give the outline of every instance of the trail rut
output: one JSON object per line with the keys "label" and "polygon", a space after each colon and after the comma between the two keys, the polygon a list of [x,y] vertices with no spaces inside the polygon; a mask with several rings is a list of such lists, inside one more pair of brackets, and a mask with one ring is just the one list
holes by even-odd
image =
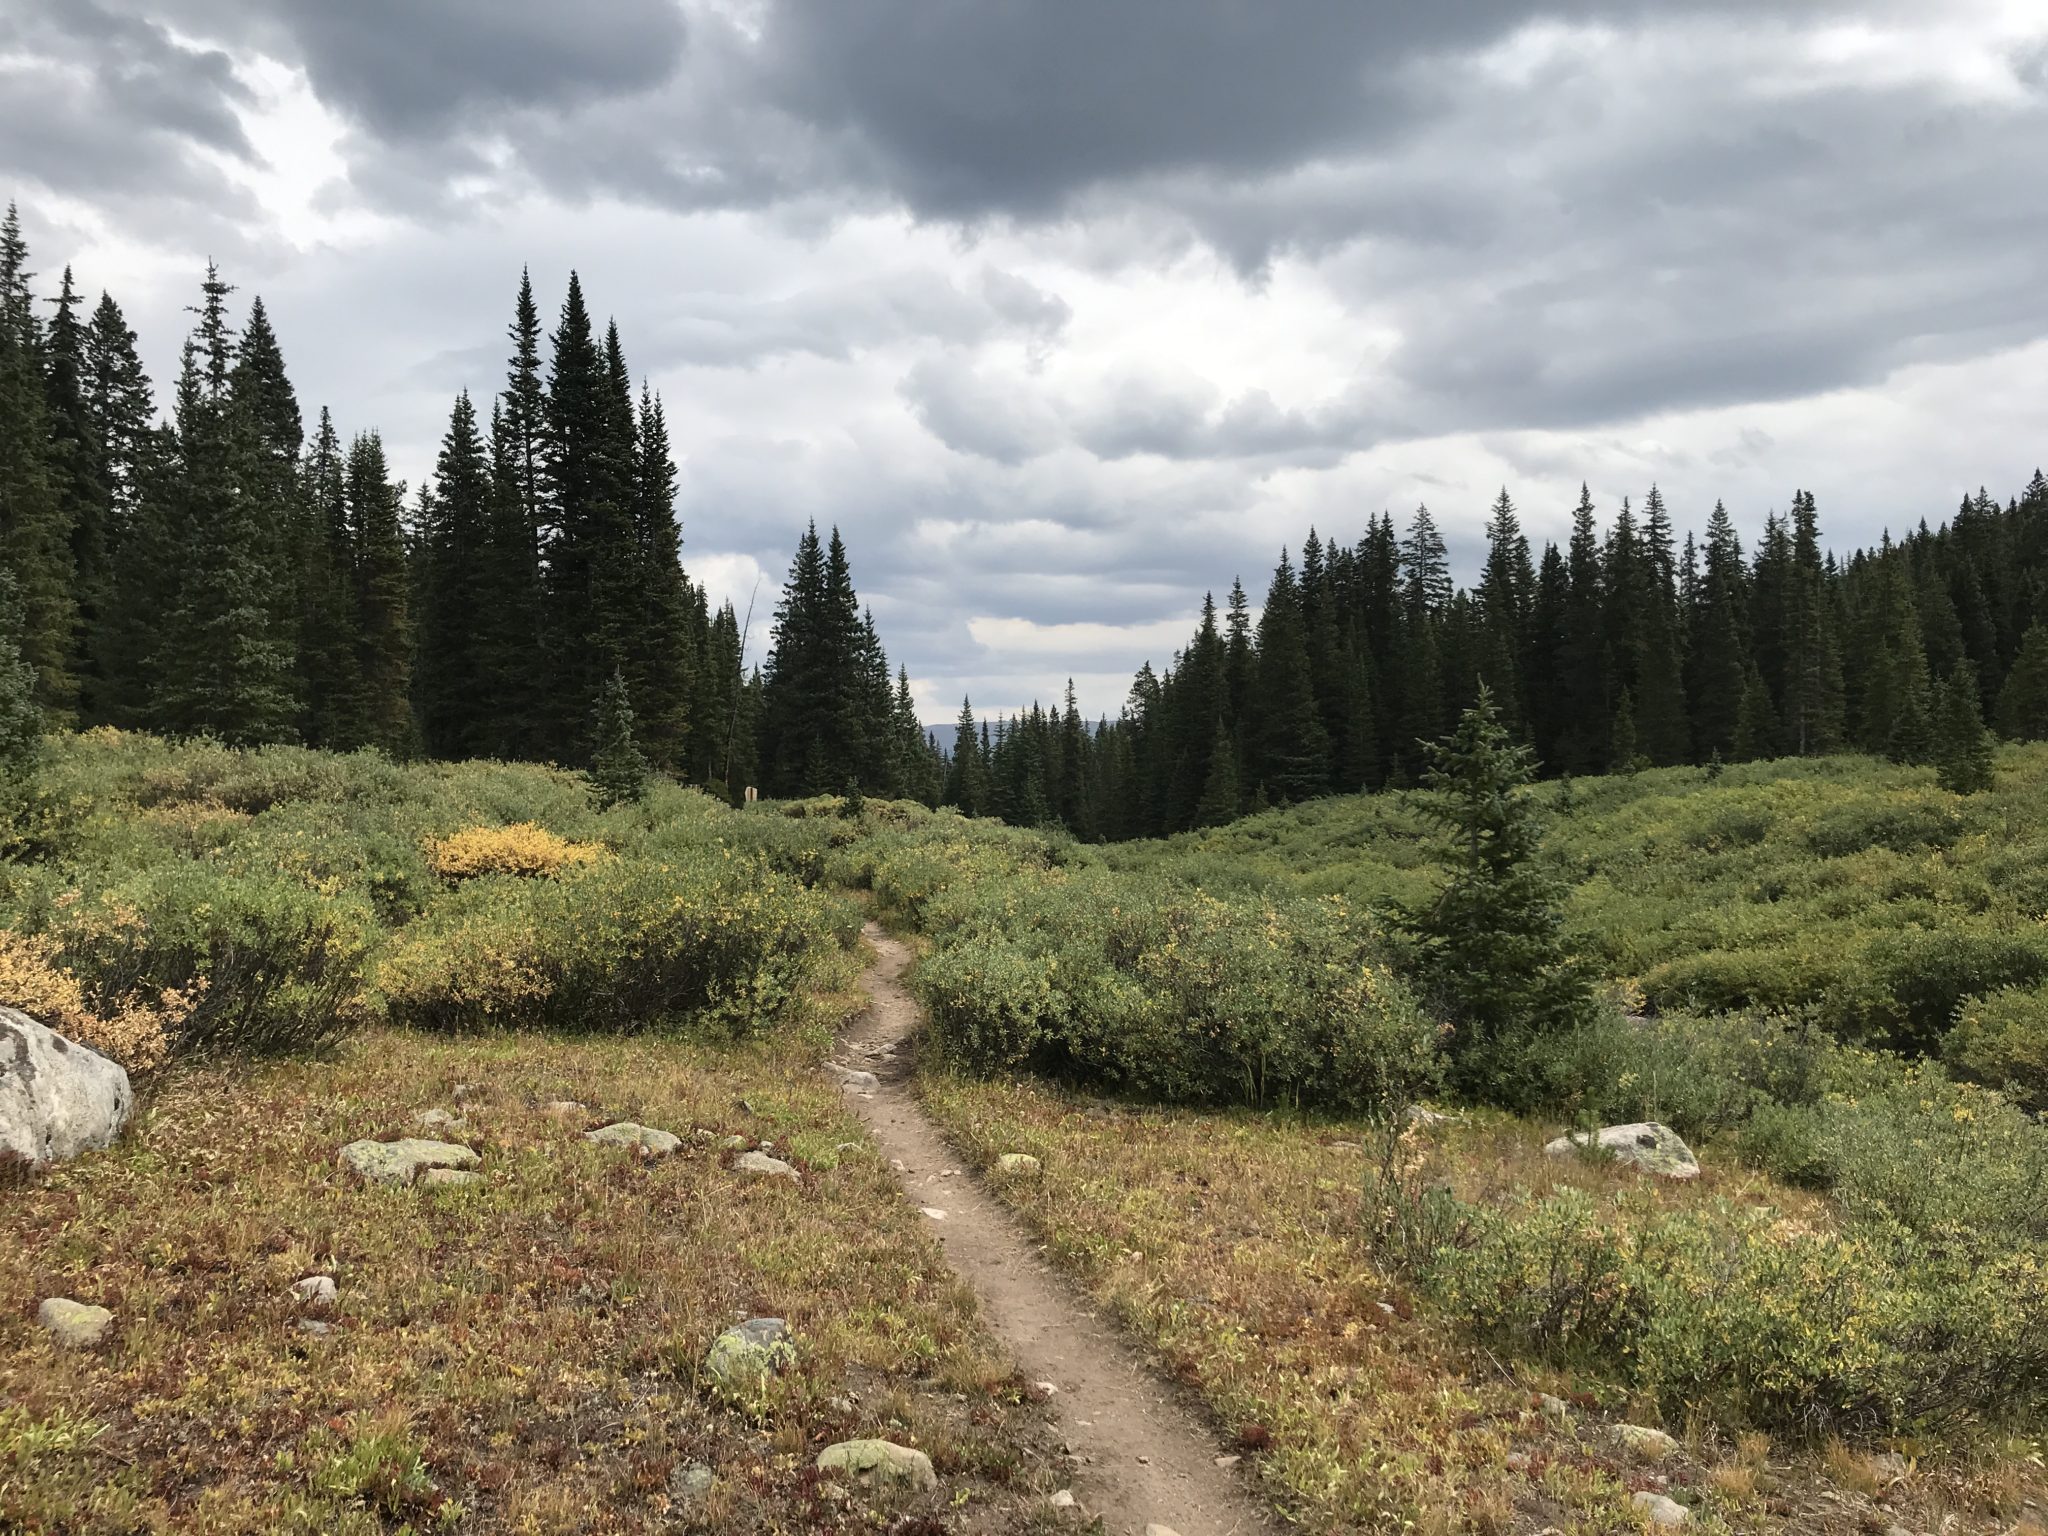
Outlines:
{"label": "trail rut", "polygon": [[839,1042],[844,1065],[875,1074],[876,1085],[849,1084],[849,1096],[885,1156],[901,1164],[898,1180],[908,1198],[925,1212],[950,1264],[979,1294],[988,1323],[1030,1380],[1050,1382],[1067,1444],[1082,1460],[1071,1481],[1075,1497],[1112,1532],[1138,1533],[1156,1522],[1184,1536],[1253,1536],[1276,1528],[1226,1468],[1215,1465],[1222,1450],[1179,1404],[1172,1390],[1098,1313],[1097,1306],[1049,1268],[1036,1242],[966,1171],[962,1160],[911,1093],[911,1044],[923,1014],[899,980],[911,957],[907,948],[870,922],[864,932],[879,957],[861,979],[873,1002]]}

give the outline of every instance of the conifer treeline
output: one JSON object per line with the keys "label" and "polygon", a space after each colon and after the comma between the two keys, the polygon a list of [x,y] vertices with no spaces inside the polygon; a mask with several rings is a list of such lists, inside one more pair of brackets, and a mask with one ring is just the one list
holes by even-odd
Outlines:
{"label": "conifer treeline", "polygon": [[30,669],[44,721],[59,726],[108,724],[250,744],[291,741],[335,749],[589,762],[598,745],[600,697],[615,677],[623,682],[639,751],[653,767],[686,779],[743,785],[754,779],[761,684],[744,676],[741,625],[729,603],[715,613],[681,567],[673,465],[661,400],[632,382],[615,324],[599,338],[573,273],[555,330],[545,336],[529,280],[519,285],[505,386],[482,413],[466,391],[455,399],[432,480],[409,499],[373,430],[345,439],[324,408],[309,441],[279,344],[259,297],[235,327],[228,284],[209,267],[163,422],[118,303],[104,293],[89,317],[67,268],[43,316],[14,209],[0,227],[0,569],[12,578],[7,639]]}
{"label": "conifer treeline", "polygon": [[1487,683],[1506,723],[1553,773],[1861,749],[1980,777],[1982,718],[2012,737],[2048,737],[2048,481],[2001,506],[1980,490],[1947,523],[1838,562],[1823,550],[1815,498],[1802,491],[1746,554],[1723,507],[1681,545],[1657,490],[1603,529],[1583,489],[1568,542],[1534,557],[1505,489],[1493,509],[1479,582],[1457,589],[1435,521],[1421,508],[1401,533],[1384,513],[1350,546],[1308,535],[1298,568],[1284,550],[1256,622],[1241,582],[1166,669],[1141,668],[1120,717],[1086,725],[1069,684],[1063,706],[990,723],[964,704],[948,758],[935,749],[855,592],[844,542],[806,531],[785,584],[766,666],[746,670],[741,618],[686,577],[673,509],[676,476],[661,400],[631,380],[616,324],[599,336],[575,275],[550,333],[522,277],[504,385],[484,410],[465,392],[455,399],[431,481],[409,500],[373,430],[345,440],[324,408],[310,439],[262,300],[233,325],[227,284],[209,267],[164,421],[118,304],[104,293],[89,316],[69,270],[40,302],[12,208],[0,241],[0,678],[29,677],[44,720],[336,748],[593,763],[624,784],[639,764],[732,793],[751,783],[778,797],[844,791],[911,797],[1102,839],[1163,834],[1318,795],[1414,782],[1423,741],[1442,736]]}
{"label": "conifer treeline", "polygon": [[1207,598],[1196,634],[1165,671],[1141,667],[1121,716],[1085,731],[1073,704],[987,725],[962,708],[945,795],[951,804],[1025,823],[1060,822],[1086,838],[1148,837],[1223,822],[1268,805],[1416,782],[1423,743],[1446,734],[1486,682],[1508,726],[1553,774],[1858,750],[1942,767],[1944,780],[1965,788],[1980,780],[1983,720],[2013,739],[2048,739],[2048,483],[2038,470],[2022,495],[2002,505],[1980,490],[1945,524],[1839,561],[1823,551],[1816,499],[1802,490],[1747,554],[1723,505],[1715,505],[1702,538],[1678,535],[1655,487],[1637,511],[1625,500],[1604,531],[1583,487],[1567,545],[1534,556],[1505,489],[1491,510],[1486,561],[1473,589],[1453,586],[1443,539],[1425,507],[1401,531],[1382,513],[1354,546],[1307,536],[1298,568],[1284,550],[1256,624],[1240,582],[1222,612]]}

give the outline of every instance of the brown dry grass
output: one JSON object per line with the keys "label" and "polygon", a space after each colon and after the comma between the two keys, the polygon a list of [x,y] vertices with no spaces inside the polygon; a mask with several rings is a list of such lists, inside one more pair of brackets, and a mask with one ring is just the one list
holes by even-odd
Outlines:
{"label": "brown dry grass", "polygon": [[[171,1071],[121,1145],[55,1171],[0,1203],[0,1529],[42,1532],[640,1532],[683,1528],[670,1476],[703,1462],[718,1481],[693,1518],[713,1530],[874,1530],[880,1514],[820,1495],[812,1463],[822,1444],[871,1433],[926,1448],[942,1474],[942,1488],[905,1509],[959,1531],[1037,1529],[1057,1461],[1049,1430],[836,1096],[795,1046],[712,1050],[646,1039],[572,1041],[515,1035],[460,1043],[384,1031],[358,1039],[335,1061]],[[335,1151],[349,1139],[421,1134],[417,1114],[458,1100],[487,1183],[465,1191],[368,1189],[336,1168]],[[755,1314],[788,1318],[800,1356],[755,1412],[723,1403],[697,1377],[716,1332]],[[112,1336],[91,1352],[59,1353],[33,1323],[39,1300],[59,1293],[114,1309]],[[687,1141],[676,1157],[650,1162],[583,1141],[581,1128],[623,1118],[678,1131]],[[806,1172],[802,1187],[741,1174],[696,1128],[767,1142]],[[340,1292],[331,1336],[307,1337],[291,1283],[315,1271],[333,1274]],[[588,1104],[589,1120],[564,1126],[540,1108],[562,1098]]]}
{"label": "brown dry grass", "polygon": [[[927,1105],[980,1166],[1011,1150],[1040,1157],[1042,1178],[991,1184],[1048,1243],[1048,1252],[1155,1348],[1167,1370],[1198,1394],[1221,1426],[1240,1426],[1266,1490],[1308,1530],[1398,1529],[1590,1533],[1635,1529],[1626,1495],[1651,1488],[1693,1502],[1692,1530],[1761,1532],[2004,1531],[2028,1499],[2048,1503],[2036,1445],[2012,1445],[1876,1485],[1830,1479],[1824,1450],[1801,1450],[1775,1461],[1761,1435],[1720,1447],[1696,1426],[1673,1458],[1651,1467],[1622,1455],[1606,1423],[1643,1417],[1622,1385],[1595,1377],[1525,1371],[1459,1344],[1403,1286],[1376,1271],[1359,1233],[1366,1128],[1268,1115],[1140,1109],[1073,1098],[1039,1082],[977,1082],[927,1074],[921,1088]],[[1536,1127],[1483,1114],[1437,1131],[1432,1172],[1472,1198],[1512,1185],[1548,1189],[1568,1181],[1599,1192],[1637,1187],[1639,1175],[1609,1163],[1545,1158]],[[1825,1205],[1743,1172],[1719,1168],[1691,1185],[1658,1185],[1659,1203],[1767,1198],[1801,1220],[1826,1220]],[[1572,1402],[1568,1424],[1553,1424],[1534,1408],[1538,1390]]]}

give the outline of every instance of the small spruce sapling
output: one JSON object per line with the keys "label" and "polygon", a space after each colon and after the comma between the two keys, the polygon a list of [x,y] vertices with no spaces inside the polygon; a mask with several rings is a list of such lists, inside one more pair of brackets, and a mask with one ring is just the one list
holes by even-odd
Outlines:
{"label": "small spruce sapling", "polygon": [[1416,804],[1446,834],[1438,856],[1447,878],[1432,903],[1403,912],[1402,923],[1417,943],[1419,976],[1426,994],[1447,1017],[1451,1082],[1470,1097],[1526,1108],[1541,1092],[1541,1073],[1532,1052],[1541,1040],[1570,1031],[1589,1020],[1596,1006],[1588,978],[1567,945],[1560,910],[1562,884],[1540,860],[1540,823],[1530,793],[1533,759],[1504,729],[1489,691],[1485,688],[1445,741],[1427,745],[1428,767]]}
{"label": "small spruce sapling", "polygon": [[1938,688],[1935,703],[1935,753],[1938,783],[1955,794],[1971,794],[1991,788],[1994,779],[1992,739],[1982,720],[1975,669],[1967,660],[1958,662],[1950,677]]}
{"label": "small spruce sapling", "polygon": [[646,791],[649,767],[633,736],[634,716],[622,674],[616,669],[601,691],[597,709],[596,746],[590,776],[598,803],[605,808],[641,799]]}

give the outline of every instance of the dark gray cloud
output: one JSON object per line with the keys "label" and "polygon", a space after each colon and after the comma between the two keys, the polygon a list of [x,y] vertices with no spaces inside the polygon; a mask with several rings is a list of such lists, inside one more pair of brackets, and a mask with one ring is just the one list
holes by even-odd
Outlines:
{"label": "dark gray cloud", "polygon": [[60,5],[0,4],[0,143],[6,146],[4,169],[71,196],[177,200],[218,206],[237,195],[203,152],[247,162],[255,155],[236,109],[250,99],[224,50],[179,39],[160,23],[88,0],[66,0]]}
{"label": "dark gray cloud", "polygon": [[672,0],[617,0],[566,5],[556,0],[359,0],[287,0],[279,7],[319,94],[385,137],[435,140],[479,113],[508,108],[565,108],[605,96],[646,91],[669,79],[683,55],[685,32],[682,14]]}
{"label": "dark gray cloud", "polygon": [[[0,0],[0,162],[34,224],[39,188],[68,195],[54,223],[162,250],[185,264],[137,314],[161,378],[204,255],[267,298],[309,405],[333,399],[349,428],[381,424],[408,475],[426,468],[453,388],[494,389],[519,262],[531,260],[549,316],[572,264],[672,404],[689,549],[777,579],[804,518],[843,525],[892,644],[919,673],[989,680],[1003,665],[969,636],[974,616],[1141,627],[1187,616],[1193,595],[1242,571],[1253,588],[1312,519],[1348,538],[1370,513],[1429,499],[1464,557],[1499,480],[1511,479],[1535,529],[1555,528],[1584,476],[1606,506],[1656,479],[1705,506],[1723,490],[1750,524],[1797,483],[1850,485],[1856,536],[1928,497],[1949,457],[2024,478],[2032,451],[1939,391],[1913,397],[1877,458],[1824,404],[1858,387],[1902,393],[1913,365],[1998,357],[1985,388],[2007,398],[2009,360],[2048,334],[2038,263],[2048,214],[2027,192],[2048,149],[2048,28],[1984,3],[1512,0],[1430,5],[1404,0],[1076,0],[454,0],[432,5],[276,0]],[[1078,668],[1086,656],[1033,641],[1015,666]],[[296,109],[297,74],[340,126]],[[303,166],[308,206],[278,213]]]}

